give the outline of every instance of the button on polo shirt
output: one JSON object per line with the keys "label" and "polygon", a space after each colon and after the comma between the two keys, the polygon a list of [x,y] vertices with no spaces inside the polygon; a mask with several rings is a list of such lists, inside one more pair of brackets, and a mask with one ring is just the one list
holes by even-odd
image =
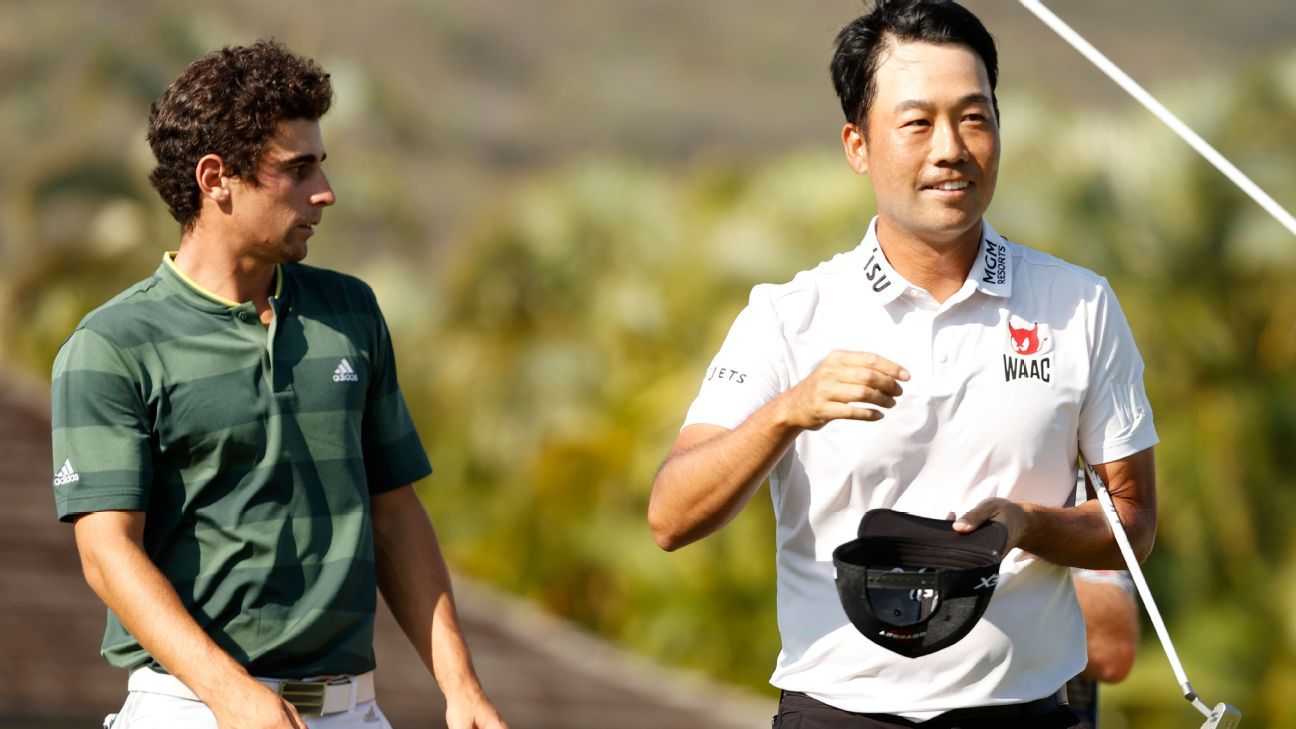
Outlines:
{"label": "button on polo shirt", "polygon": [[913,659],[900,657],[866,640],[849,624],[835,593],[831,552],[852,537],[866,510],[888,508],[934,518],[951,518],[990,496],[1060,507],[1071,498],[1077,455],[1095,464],[1117,460],[1152,446],[1157,441],[1142,381],[1143,365],[1124,317],[1105,279],[1085,270],[1005,240],[986,223],[978,256],[961,289],[941,303],[894,271],[877,242],[875,220],[861,244],[782,285],[757,285],[714,360],[685,421],[734,428],[774,397],[803,381],[832,350],[874,352],[899,364],[912,374],[896,404],[877,422],[841,420],[801,434],[769,477],[777,521],[778,613],[783,645],[771,683],[850,711],[896,713],[922,720],[954,708],[1026,701],[1046,696],[1085,666],[1084,628],[1066,570],[1014,549],[1003,562],[999,584],[987,613],[967,637],[944,651]]}
{"label": "button on polo shirt", "polygon": [[[421,479],[431,471],[398,385],[389,335],[371,290],[356,278],[299,264],[282,265],[277,269],[271,324],[263,326],[253,303],[225,301],[189,280],[167,256],[156,272],[86,317],[60,350],[52,376],[52,417],[56,471],[55,497],[60,519],[101,510],[146,511],[145,549],[207,634],[255,675],[286,678],[370,671],[373,667],[372,630],[376,599],[369,495]],[[103,650],[112,665],[125,668],[157,664],[110,611]]]}

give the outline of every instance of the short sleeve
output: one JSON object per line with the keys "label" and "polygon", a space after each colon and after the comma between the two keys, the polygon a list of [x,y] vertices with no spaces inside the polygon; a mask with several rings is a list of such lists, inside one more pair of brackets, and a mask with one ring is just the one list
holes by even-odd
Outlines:
{"label": "short sleeve", "polygon": [[1089,385],[1081,407],[1079,422],[1079,447],[1087,462],[1098,464],[1119,460],[1155,445],[1158,441],[1153,422],[1152,412],[1143,383],[1144,363],[1134,342],[1131,330],[1115,296],[1104,278],[1100,284],[1091,314],[1090,328],[1093,343]]}
{"label": "short sleeve", "polygon": [[433,471],[416,430],[410,412],[399,385],[389,330],[373,295],[369,291],[375,327],[371,377],[369,381],[361,433],[364,462],[369,492],[378,493],[411,483],[429,475]]}
{"label": "short sleeve", "polygon": [[732,429],[787,388],[787,371],[782,332],[767,286],[763,285],[753,288],[748,304],[738,316],[705,375],[699,393],[687,413],[684,425],[711,424]]}
{"label": "short sleeve", "polygon": [[53,487],[59,520],[70,521],[79,514],[109,510],[146,511],[151,479],[151,433],[138,366],[133,359],[101,334],[81,327],[68,338],[57,356],[52,373],[51,404]]}

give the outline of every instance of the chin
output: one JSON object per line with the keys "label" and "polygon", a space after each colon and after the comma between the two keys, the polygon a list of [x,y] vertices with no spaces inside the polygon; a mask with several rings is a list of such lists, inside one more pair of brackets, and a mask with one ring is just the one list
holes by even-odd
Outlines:
{"label": "chin", "polygon": [[299,244],[287,244],[282,248],[280,258],[282,263],[296,263],[305,259],[308,252],[308,246],[304,241]]}
{"label": "chin", "polygon": [[981,212],[974,213],[959,211],[952,211],[947,215],[938,216],[928,221],[927,229],[938,236],[956,238],[966,234],[973,229],[980,229],[983,217]]}

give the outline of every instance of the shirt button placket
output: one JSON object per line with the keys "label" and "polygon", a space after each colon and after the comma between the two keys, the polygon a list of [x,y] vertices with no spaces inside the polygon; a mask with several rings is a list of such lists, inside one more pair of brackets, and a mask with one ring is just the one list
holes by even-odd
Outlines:
{"label": "shirt button placket", "polygon": [[938,313],[931,321],[930,332],[930,348],[932,363],[932,393],[944,392],[944,376],[947,372],[950,355],[947,344],[942,343],[940,333],[942,328],[940,324],[940,317]]}
{"label": "shirt button placket", "polygon": [[925,340],[919,342],[920,346],[925,350],[925,365],[927,381],[926,387],[930,390],[935,385],[938,375],[938,370],[934,355],[934,321],[929,316],[924,319],[923,335]]}

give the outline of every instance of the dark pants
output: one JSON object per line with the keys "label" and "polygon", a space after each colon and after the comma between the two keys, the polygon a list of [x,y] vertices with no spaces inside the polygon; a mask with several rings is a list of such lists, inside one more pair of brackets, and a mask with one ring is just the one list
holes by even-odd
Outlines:
{"label": "dark pants", "polygon": [[[773,729],[890,729],[896,727],[918,727],[922,729],[1085,729],[1065,704],[1047,713],[1027,716],[969,716],[950,718],[940,716],[925,722],[915,722],[890,714],[861,714],[838,709],[801,694],[784,692],[780,701],[778,714],[772,723]],[[966,710],[955,714],[975,714],[976,710]]]}

